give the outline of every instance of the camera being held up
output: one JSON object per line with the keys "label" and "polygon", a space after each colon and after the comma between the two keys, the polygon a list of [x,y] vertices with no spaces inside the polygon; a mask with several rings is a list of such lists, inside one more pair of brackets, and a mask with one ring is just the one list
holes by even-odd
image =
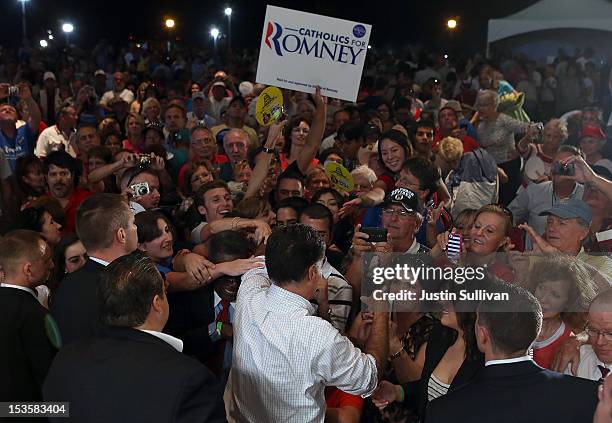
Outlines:
{"label": "camera being held up", "polygon": [[146,169],[150,168],[151,164],[151,155],[149,154],[140,154],[138,157],[138,164],[137,164],[140,169]]}
{"label": "camera being held up", "polygon": [[559,162],[554,162],[552,166],[552,174],[564,176],[574,176],[575,172],[575,170],[574,163],[566,163],[566,164]]}
{"label": "camera being held up", "polygon": [[530,125],[532,129],[533,127],[535,134],[532,138],[532,142],[542,143],[544,138],[544,125],[542,122],[538,122]]}
{"label": "camera being held up", "polygon": [[8,95],[11,96],[15,97],[18,96],[20,91],[18,86],[14,85],[8,87]]}
{"label": "camera being held up", "polygon": [[130,186],[130,188],[133,192],[134,197],[141,197],[146,195],[150,193],[150,188],[147,182],[142,182]]}

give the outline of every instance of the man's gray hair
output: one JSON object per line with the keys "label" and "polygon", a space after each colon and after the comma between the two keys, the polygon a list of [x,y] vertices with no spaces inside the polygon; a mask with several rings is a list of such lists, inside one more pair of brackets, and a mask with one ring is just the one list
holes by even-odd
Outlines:
{"label": "man's gray hair", "polygon": [[478,105],[484,101],[487,102],[492,102],[496,109],[499,104],[499,98],[497,92],[496,92],[492,90],[480,90],[477,96],[476,107],[478,107]]}
{"label": "man's gray hair", "polygon": [[250,139],[250,138],[247,132],[242,129],[238,128],[231,128],[224,134],[223,138],[223,142],[225,143],[227,138],[232,134],[238,135],[242,136],[247,144],[248,146]]}

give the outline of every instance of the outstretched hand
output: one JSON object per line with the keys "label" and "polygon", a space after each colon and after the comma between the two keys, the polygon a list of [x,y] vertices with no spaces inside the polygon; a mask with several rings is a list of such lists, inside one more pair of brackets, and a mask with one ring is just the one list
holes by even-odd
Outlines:
{"label": "outstretched hand", "polygon": [[528,224],[521,224],[517,227],[526,231],[529,237],[532,239],[534,248],[533,249],[534,252],[549,253],[557,253],[560,251],[551,245]]}

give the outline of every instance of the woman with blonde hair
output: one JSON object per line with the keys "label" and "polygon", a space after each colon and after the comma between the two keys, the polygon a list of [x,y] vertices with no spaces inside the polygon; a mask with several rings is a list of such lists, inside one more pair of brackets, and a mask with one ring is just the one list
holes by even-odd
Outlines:
{"label": "woman with blonde hair", "polygon": [[151,84],[148,82],[142,82],[138,87],[135,100],[131,103],[130,108],[130,113],[140,114],[142,110],[143,104],[146,98],[146,92]]}
{"label": "woman with blonde hair", "polygon": [[445,179],[449,174],[452,171],[458,166],[464,151],[462,141],[456,138],[450,136],[441,140],[437,147],[435,164],[437,165],[440,170],[442,178]]}
{"label": "woman with blonde hair", "polygon": [[141,114],[144,116],[146,125],[157,124],[163,124],[161,117],[161,106],[159,102],[156,98],[151,97],[146,99],[143,103],[141,110]]}
{"label": "woman with blonde hair", "polygon": [[144,137],[143,135],[145,124],[144,118],[140,115],[136,113],[130,113],[126,119],[125,124],[125,131],[127,138],[123,142],[123,149],[138,153],[142,153],[144,149]]}
{"label": "woman with blonde hair", "polygon": [[[471,265],[486,266],[491,273],[503,281],[510,283],[514,282],[515,276],[513,268],[507,263],[499,253],[505,253],[512,245],[510,238],[513,222],[512,213],[505,208],[495,204],[489,204],[482,207],[477,211],[472,225],[468,232],[469,242],[464,244],[459,259],[464,264]],[[446,232],[438,235],[437,242],[430,253],[433,257],[440,257],[447,251],[450,232]]]}

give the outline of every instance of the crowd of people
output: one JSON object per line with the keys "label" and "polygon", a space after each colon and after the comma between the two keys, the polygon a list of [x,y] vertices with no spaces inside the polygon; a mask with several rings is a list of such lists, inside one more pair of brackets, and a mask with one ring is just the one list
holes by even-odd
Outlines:
{"label": "crowd of people", "polygon": [[[231,52],[224,60],[196,49],[134,44],[118,50],[102,40],[92,51],[20,49],[0,55],[0,310],[0,401],[69,401],[71,421],[344,422],[612,421],[612,321],[612,113],[612,63],[603,66],[590,48],[571,56],[561,51],[554,62],[543,67],[524,57],[448,59],[427,52],[369,56],[356,103],[323,97],[318,87],[313,94],[283,90],[284,118],[268,126],[258,125],[255,106],[264,86],[254,81],[255,61],[251,52]],[[406,304],[392,312],[369,306],[368,269],[374,261],[393,265],[398,256],[415,266],[488,268],[478,286],[506,294],[515,308],[500,313],[493,302]],[[349,190],[330,175],[329,162],[342,165],[352,176]],[[413,280],[409,285],[415,293],[426,289],[425,281]],[[447,291],[459,290],[458,284],[437,281]]]}

